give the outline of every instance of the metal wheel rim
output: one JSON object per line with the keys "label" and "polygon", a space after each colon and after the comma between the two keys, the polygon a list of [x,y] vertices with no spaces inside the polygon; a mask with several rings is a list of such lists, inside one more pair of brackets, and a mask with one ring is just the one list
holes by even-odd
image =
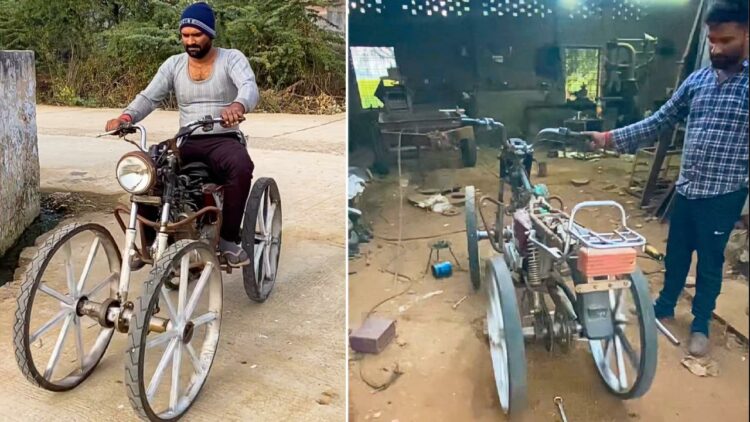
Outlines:
{"label": "metal wheel rim", "polygon": [[263,291],[266,286],[271,284],[275,281],[280,253],[281,229],[281,218],[280,213],[276,212],[279,206],[279,202],[278,198],[271,198],[271,186],[267,186],[264,190],[259,203],[259,207],[256,221],[254,254],[253,261],[254,265],[255,279],[259,286],[259,291]]}
{"label": "metal wheel rim", "polygon": [[[625,304],[623,292],[627,289],[609,290],[609,297],[610,309],[614,324],[614,336],[607,339],[589,340],[589,345],[592,356],[601,377],[610,390],[618,394],[627,395],[636,388],[642,377],[643,366],[642,362],[646,359],[646,350],[644,346],[646,340],[642,320],[639,316],[633,316],[630,320],[624,308]],[[626,327],[633,320],[639,324],[639,342],[640,348],[636,351],[627,336]],[[638,295],[634,283],[628,291],[632,294],[636,309],[640,311],[638,304]]]}
{"label": "metal wheel rim", "polygon": [[497,284],[498,280],[493,272],[490,276],[490,283],[488,283],[488,301],[489,301],[487,313],[488,333],[494,376],[497,391],[501,406],[504,412],[508,413],[510,398],[510,390],[509,386],[510,382],[507,345],[504,331],[505,327],[505,323],[502,314],[502,306]]}
{"label": "metal wheel rim", "polygon": [[[170,317],[166,332],[157,334],[149,333],[145,341],[145,354],[149,354],[148,349],[166,343],[167,345],[159,360],[156,368],[147,381],[144,373],[143,386],[149,406],[160,419],[173,419],[178,417],[188,409],[197,396],[206,380],[218,346],[223,301],[220,266],[213,255],[206,249],[201,248],[188,252],[180,258],[178,274],[180,278],[177,290],[178,299],[176,305],[169,297],[169,291],[163,284],[158,287],[158,295],[154,295],[149,306],[147,319],[151,318],[154,308],[157,303],[165,309]],[[156,412],[153,399],[163,381],[164,373],[171,365],[169,404],[166,410]],[[199,348],[195,348],[195,339],[184,340],[185,327],[189,320],[196,329],[205,325],[207,332]],[[192,370],[187,388],[181,389],[179,384],[182,377],[180,366],[185,359],[190,362]],[[195,305],[205,293],[209,295],[208,311],[195,316]],[[189,282],[191,264],[195,266],[198,261],[203,267],[200,275],[194,283]],[[194,285],[194,289],[189,298],[187,292],[189,283]]]}
{"label": "metal wheel rim", "polygon": [[[57,253],[62,253],[64,258],[67,293],[60,292],[47,285],[44,275],[49,268],[45,266],[37,277],[39,281],[32,292],[31,302],[25,323],[25,333],[31,364],[42,376],[46,382],[63,389],[75,386],[96,366],[104,353],[114,332],[114,328],[101,327],[94,343],[86,353],[82,338],[83,323],[94,321],[98,325],[98,321],[86,316],[79,316],[76,312],[76,304],[82,296],[93,297],[98,293],[109,287],[109,298],[115,296],[120,268],[120,261],[116,246],[108,236],[93,229],[85,229],[78,232],[53,248],[52,253],[46,259],[49,263]],[[30,329],[30,319],[35,307],[37,294],[41,292],[58,300],[61,310],[32,333]],[[47,362],[43,371],[39,371],[34,361],[30,346],[59,324],[62,324],[51,355]],[[72,240],[83,233],[93,232],[94,238],[89,246],[85,261],[82,265],[80,275],[76,276],[76,267],[72,253]],[[76,370],[58,379],[52,379],[66,344],[70,342],[69,337],[73,337],[74,342]],[[90,271],[97,257],[101,255],[102,249],[106,258],[110,274],[92,285],[88,284]]]}
{"label": "metal wheel rim", "polygon": [[475,188],[472,185],[465,188],[465,222],[467,238],[467,251],[468,255],[470,279],[475,289],[480,288],[480,270],[478,244],[478,239],[476,213]]}

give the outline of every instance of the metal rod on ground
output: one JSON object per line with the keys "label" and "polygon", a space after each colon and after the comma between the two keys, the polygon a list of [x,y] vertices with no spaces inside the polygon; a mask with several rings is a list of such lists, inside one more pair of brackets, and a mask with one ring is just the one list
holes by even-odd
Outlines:
{"label": "metal rod on ground", "polygon": [[669,339],[671,343],[672,343],[676,346],[680,346],[680,342],[658,319],[654,319],[657,327],[662,334]]}
{"label": "metal rod on ground", "polygon": [[467,296],[463,296],[461,299],[454,304],[452,305],[452,309],[455,310],[456,310],[459,305],[465,300],[469,297]]}

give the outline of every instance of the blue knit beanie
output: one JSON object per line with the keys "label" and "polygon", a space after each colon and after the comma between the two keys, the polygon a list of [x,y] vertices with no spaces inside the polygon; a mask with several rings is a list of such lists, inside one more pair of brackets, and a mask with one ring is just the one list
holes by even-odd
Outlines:
{"label": "blue knit beanie", "polygon": [[212,39],[216,37],[215,26],[215,19],[213,10],[209,5],[203,2],[198,2],[187,7],[182,13],[179,26],[180,30],[184,27],[188,26],[198,29]]}

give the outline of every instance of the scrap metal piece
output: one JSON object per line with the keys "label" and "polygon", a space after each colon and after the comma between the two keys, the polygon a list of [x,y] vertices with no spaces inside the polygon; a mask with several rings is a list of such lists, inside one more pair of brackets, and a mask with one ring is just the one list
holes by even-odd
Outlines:
{"label": "scrap metal piece", "polygon": [[556,396],[553,400],[558,409],[559,412],[562,420],[562,422],[568,422],[568,420],[563,407],[563,401],[562,397]]}
{"label": "scrap metal piece", "polygon": [[678,346],[682,343],[660,322],[657,317],[655,320],[656,325],[658,329],[664,336],[668,338],[671,343],[676,346]]}

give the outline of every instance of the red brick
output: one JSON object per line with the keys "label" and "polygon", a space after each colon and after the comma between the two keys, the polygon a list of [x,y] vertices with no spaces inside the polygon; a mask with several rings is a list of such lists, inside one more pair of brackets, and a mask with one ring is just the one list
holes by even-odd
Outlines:
{"label": "red brick", "polygon": [[349,338],[351,348],[357,352],[368,353],[372,353],[376,354],[380,352],[392,341],[395,336],[395,321],[390,319],[368,318],[360,327],[350,334]]}

